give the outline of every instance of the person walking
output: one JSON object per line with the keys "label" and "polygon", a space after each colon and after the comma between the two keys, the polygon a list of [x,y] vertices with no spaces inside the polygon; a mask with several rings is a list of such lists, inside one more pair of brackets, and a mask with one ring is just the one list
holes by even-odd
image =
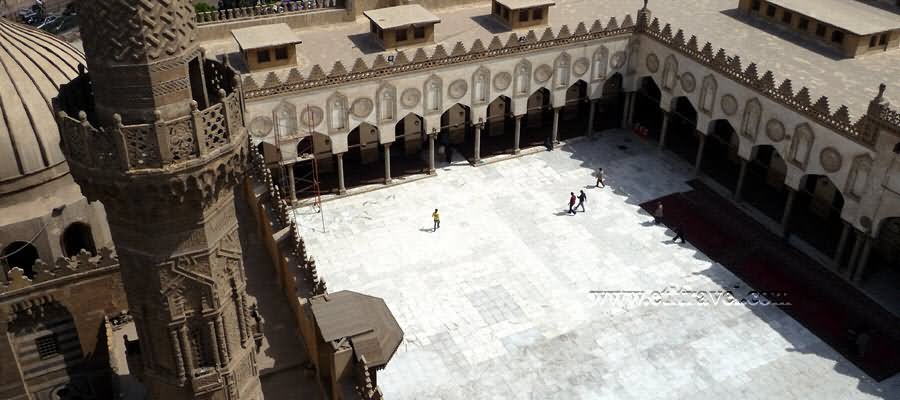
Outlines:
{"label": "person walking", "polygon": [[595,187],[601,187],[605,188],[604,177],[602,168],[598,168],[596,175],[596,182]]}
{"label": "person walking", "polygon": [[577,213],[574,209],[576,203],[576,199],[577,199],[573,192],[570,192],[569,206],[569,210],[568,212],[573,215]]}
{"label": "person walking", "polygon": [[581,190],[579,195],[578,198],[578,202],[576,208],[575,206],[576,211],[578,207],[582,207],[581,208],[584,213],[586,211],[584,205],[585,202],[587,197],[583,190]]}
{"label": "person walking", "polygon": [[663,205],[661,201],[654,212],[654,223],[658,225],[659,224],[661,223],[664,216]]}
{"label": "person walking", "polygon": [[432,215],[434,225],[433,226],[433,232],[435,232],[439,227],[440,229],[440,215],[438,211],[438,209],[435,209]]}
{"label": "person walking", "polygon": [[680,238],[682,244],[685,243],[684,234],[682,227],[679,225],[674,228],[675,235],[672,239],[673,243],[677,243]]}

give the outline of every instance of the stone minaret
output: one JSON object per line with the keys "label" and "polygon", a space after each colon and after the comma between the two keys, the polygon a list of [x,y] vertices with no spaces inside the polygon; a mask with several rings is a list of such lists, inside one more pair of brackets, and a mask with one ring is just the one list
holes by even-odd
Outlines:
{"label": "stone minaret", "polygon": [[254,321],[249,315],[234,195],[247,164],[247,136],[243,121],[242,100],[235,73],[223,64],[205,58],[197,45],[191,0],[81,0],[81,30],[88,63],[88,71],[64,87],[55,101],[63,146],[73,176],[88,199],[103,201],[119,258],[129,305],[139,333],[140,357],[134,364],[152,399],[262,399],[262,395],[255,358]]}

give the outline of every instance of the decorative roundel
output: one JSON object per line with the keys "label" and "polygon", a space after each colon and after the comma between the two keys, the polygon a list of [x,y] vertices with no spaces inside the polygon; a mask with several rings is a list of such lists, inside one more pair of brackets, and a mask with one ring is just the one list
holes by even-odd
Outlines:
{"label": "decorative roundel", "polygon": [[465,80],[461,79],[457,79],[450,84],[448,88],[448,95],[453,99],[459,99],[466,95],[468,88],[468,84]]}
{"label": "decorative roundel", "polygon": [[688,93],[692,93],[696,88],[696,81],[694,75],[686,71],[681,77],[681,84],[684,91]]}
{"label": "decorative roundel", "polygon": [[374,104],[372,100],[368,98],[359,98],[352,103],[351,107],[351,111],[352,115],[358,118],[365,118],[370,115],[374,108]]}
{"label": "decorative roundel", "polygon": [[587,58],[582,57],[576,60],[573,64],[572,68],[575,75],[579,76],[583,76],[587,71],[589,67],[589,62]]}
{"label": "decorative roundel", "polygon": [[655,73],[659,70],[660,62],[658,56],[654,53],[652,53],[647,56],[646,61],[646,65],[650,73]]}
{"label": "decorative roundel", "polygon": [[619,69],[623,67],[627,61],[627,57],[625,51],[619,51],[614,53],[610,60],[610,66],[614,69]]}
{"label": "decorative roundel", "polygon": [[309,107],[305,107],[299,112],[300,116],[301,123],[305,126],[309,126],[313,127],[317,126],[323,122],[324,116],[324,111],[320,107],[314,106]]}
{"label": "decorative roundel", "polygon": [[836,172],[841,169],[842,163],[842,157],[840,153],[835,148],[831,147],[826,147],[820,154],[820,162],[823,167],[826,171],[831,173]]}
{"label": "decorative roundel", "polygon": [[769,139],[774,142],[779,142],[785,139],[785,128],[782,122],[778,120],[773,118],[768,121],[766,125],[766,133]]}
{"label": "decorative roundel", "polygon": [[729,94],[727,94],[721,97],[721,105],[723,112],[727,115],[731,116],[736,114],[738,108],[738,104],[736,98]]}
{"label": "decorative roundel", "polygon": [[535,81],[542,83],[547,82],[551,78],[552,74],[552,68],[548,65],[544,64],[535,69],[534,76]]}
{"label": "decorative roundel", "polygon": [[493,80],[493,85],[496,90],[501,91],[506,90],[510,85],[512,81],[512,77],[510,73],[506,72],[503,72],[496,74]]}
{"label": "decorative roundel", "polygon": [[404,107],[408,108],[412,108],[417,106],[421,99],[421,93],[418,89],[414,88],[409,88],[404,90],[401,96],[401,103]]}
{"label": "decorative roundel", "polygon": [[264,116],[257,116],[250,122],[249,127],[249,131],[253,136],[261,138],[267,136],[271,132],[274,127],[274,122],[270,117]]}

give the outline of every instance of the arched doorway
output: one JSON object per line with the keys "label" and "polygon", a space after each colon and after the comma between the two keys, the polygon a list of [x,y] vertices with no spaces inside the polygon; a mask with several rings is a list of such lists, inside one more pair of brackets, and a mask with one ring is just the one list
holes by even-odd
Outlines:
{"label": "arched doorway", "polygon": [[837,188],[826,176],[818,175],[806,175],[797,193],[789,223],[788,232],[794,234],[813,246],[826,255],[830,257],[834,256],[844,227],[844,223],[840,216],[844,205],[844,198]]}
{"label": "arched doorway", "polygon": [[620,128],[622,125],[622,119],[624,111],[624,101],[625,97],[623,87],[623,76],[619,73],[615,73],[605,81],[602,90],[602,97],[596,101],[596,110],[594,122],[594,131],[600,131]]}
{"label": "arched doorway", "polygon": [[327,135],[317,132],[312,132],[311,134],[300,139],[297,144],[297,160],[292,166],[294,174],[294,185],[297,199],[304,199],[313,198],[318,194],[327,193],[338,188],[338,181],[334,163],[331,154],[330,139]]}
{"label": "arched doorway", "polygon": [[528,147],[532,146],[543,145],[552,135],[553,110],[551,104],[551,93],[545,88],[540,88],[531,95],[527,100],[526,113],[523,118],[521,130],[521,139],[522,147]]}
{"label": "arched doorway", "polygon": [[494,155],[512,152],[514,147],[515,121],[511,111],[511,99],[505,96],[499,96],[490,103],[487,108],[487,118],[481,140],[481,156]]}
{"label": "arched doorway", "polygon": [[648,129],[648,137],[658,142],[664,112],[660,109],[661,93],[660,89],[652,77],[645,77],[641,79],[639,88],[635,95],[634,108],[632,121],[636,124],[639,124]]}
{"label": "arched doorway", "polygon": [[565,104],[560,110],[559,123],[559,139],[564,140],[582,136],[586,133],[589,114],[588,87],[587,83],[582,80],[579,80],[567,89]]}
{"label": "arched doorway", "polygon": [[682,96],[675,99],[673,109],[669,115],[669,121],[664,146],[693,166],[695,163],[700,140],[699,136],[703,133],[698,132],[696,128],[697,116],[697,112],[687,97]]}
{"label": "arched doorway", "polygon": [[422,154],[426,138],[424,130],[424,119],[420,116],[411,112],[395,125],[395,140],[391,146],[391,168],[393,176],[399,176],[422,173],[427,171],[427,156]]}
{"label": "arched doorway", "polygon": [[863,275],[859,277],[859,281],[865,279],[869,285],[874,284],[888,290],[896,290],[900,285],[900,217],[894,217],[882,221],[877,237],[873,242],[867,265],[862,267]]}
{"label": "arched doorway", "polygon": [[440,148],[437,149],[438,155],[442,155],[446,161],[450,161],[450,157],[456,152],[460,152],[467,158],[472,158],[474,155],[474,135],[471,128],[471,112],[469,107],[459,103],[455,103],[441,115],[441,121],[440,132],[437,139]]}
{"label": "arched doorway", "polygon": [[6,267],[4,272],[8,273],[11,268],[19,268],[23,270],[28,278],[34,278],[35,274],[33,267],[35,263],[39,258],[38,250],[35,246],[27,242],[21,241],[17,241],[11,243],[4,248],[2,254],[3,263]]}
{"label": "arched doorway", "polygon": [[351,188],[369,184],[384,183],[383,157],[384,149],[379,143],[379,129],[367,123],[362,123],[348,133],[348,150],[343,156],[345,188]]}
{"label": "arched doorway", "polygon": [[97,254],[90,226],[84,223],[76,222],[70,225],[65,229],[61,238],[62,248],[66,257],[73,257],[79,254],[81,250],[85,250],[93,256]]}
{"label": "arched doorway", "polygon": [[726,119],[712,121],[709,135],[706,136],[701,163],[701,171],[734,193],[737,187],[741,166],[741,160],[738,154],[739,140],[735,130]]}
{"label": "arched doorway", "polygon": [[788,195],[788,191],[784,183],[787,172],[787,164],[772,145],[760,145],[753,149],[751,159],[748,163],[741,195],[743,200],[776,222],[781,222]]}

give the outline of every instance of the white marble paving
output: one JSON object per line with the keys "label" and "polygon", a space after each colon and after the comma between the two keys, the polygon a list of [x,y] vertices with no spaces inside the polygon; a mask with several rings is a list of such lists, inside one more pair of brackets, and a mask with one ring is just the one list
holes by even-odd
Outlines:
{"label": "white marble paving", "polygon": [[[300,208],[298,218],[310,251],[331,291],[354,290],[384,298],[405,332],[405,340],[389,365],[377,378],[388,400],[439,399],[844,399],[900,399],[900,377],[877,384],[778,308],[733,306],[676,307],[604,305],[591,290],[661,290],[672,285],[694,290],[722,290],[720,283],[739,286],[737,292],[750,290],[735,276],[688,245],[669,245],[667,229],[653,225],[637,204],[684,189],[689,166],[638,141],[627,142],[622,132],[552,151],[473,168],[465,165],[440,168],[436,177],[330,201],[324,204],[326,231],[322,232],[321,216]],[[569,216],[564,213],[569,191],[587,191],[587,212]],[[606,169],[609,188],[594,190],[592,172],[597,165]],[[442,227],[432,234],[430,215],[434,208],[441,209]]]}

